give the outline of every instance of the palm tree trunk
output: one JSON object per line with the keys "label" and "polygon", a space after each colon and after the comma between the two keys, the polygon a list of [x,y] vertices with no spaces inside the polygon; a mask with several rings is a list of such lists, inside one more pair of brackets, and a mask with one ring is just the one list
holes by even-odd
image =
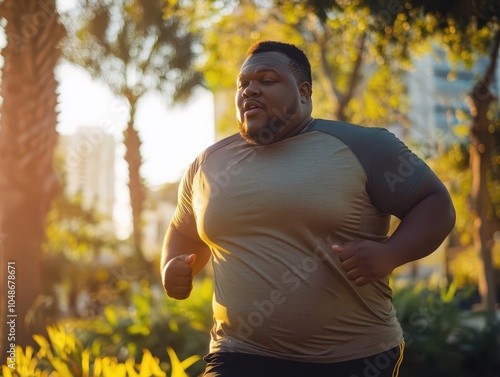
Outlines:
{"label": "palm tree trunk", "polygon": [[[45,218],[58,185],[58,179],[52,168],[53,155],[57,140],[56,123],[57,84],[54,74],[54,69],[59,57],[58,44],[64,36],[64,29],[59,23],[54,0],[9,0],[1,3],[0,15],[8,21],[6,27],[7,45],[2,51],[4,62],[1,87],[3,100],[0,127],[0,230],[2,236],[0,240],[0,303],[1,360],[5,360],[12,344],[25,345],[33,342],[32,332],[42,330],[42,322],[37,322],[39,317],[30,311],[40,291],[41,283],[40,269],[41,245],[44,236]],[[15,283],[7,287],[7,276]],[[16,269],[7,269],[8,264]],[[12,325],[7,325],[8,319]]]}
{"label": "palm tree trunk", "polygon": [[142,158],[140,153],[141,141],[138,133],[134,126],[137,102],[137,98],[128,98],[130,106],[130,116],[127,128],[124,133],[124,144],[126,148],[125,159],[127,161],[129,170],[129,183],[130,201],[132,209],[133,235],[133,239],[135,250],[135,256],[144,266],[149,264],[144,258],[142,245],[142,218],[143,206],[145,198],[145,188],[140,174],[140,170],[142,163]]}
{"label": "palm tree trunk", "polygon": [[488,215],[491,203],[487,185],[488,174],[495,142],[494,135],[489,129],[490,122],[488,118],[488,110],[491,103],[495,100],[495,96],[491,93],[490,88],[496,67],[500,45],[500,32],[496,33],[494,40],[492,52],[490,56],[490,64],[482,80],[476,84],[471,94],[469,103],[473,120],[470,130],[470,166],[472,175],[471,200],[471,209],[474,226],[473,236],[475,245],[481,256],[483,268],[479,275],[479,289],[482,300],[482,305],[494,319],[496,302],[494,271],[492,256],[492,250],[494,241],[491,229],[491,220]]}

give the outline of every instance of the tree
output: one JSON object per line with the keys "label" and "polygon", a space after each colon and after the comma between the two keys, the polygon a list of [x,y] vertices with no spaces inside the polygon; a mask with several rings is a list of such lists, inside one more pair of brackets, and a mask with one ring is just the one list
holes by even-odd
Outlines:
{"label": "tree", "polygon": [[[364,20],[366,12],[358,12],[352,7],[349,12],[336,14],[322,21],[314,14],[308,11],[301,2],[283,2],[280,7],[263,6],[261,2],[247,0],[232,2],[233,12],[229,15],[220,17],[208,27],[204,44],[207,55],[204,71],[208,85],[219,97],[223,91],[229,104],[234,93],[234,83],[237,72],[245,57],[245,52],[251,43],[258,40],[271,39],[283,40],[297,45],[303,49],[310,58],[313,74],[313,98],[317,98],[314,103],[314,115],[318,117],[331,117],[343,121],[349,121],[371,126],[383,126],[394,123],[404,123],[403,111],[405,107],[404,101],[403,86],[400,81],[388,79],[398,75],[395,65],[385,63],[375,51],[376,46]],[[222,119],[223,124],[218,124],[219,129],[234,129],[234,110],[228,108]],[[386,83],[387,96],[380,96],[378,92],[380,83]]]}
{"label": "tree", "polygon": [[194,87],[201,84],[201,76],[192,68],[196,57],[197,37],[189,28],[186,19],[178,16],[176,2],[168,2],[160,0],[122,0],[118,1],[98,0],[86,1],[69,19],[73,24],[75,36],[68,45],[66,56],[69,60],[85,68],[92,76],[101,80],[118,96],[125,98],[129,106],[129,121],[124,133],[125,157],[129,167],[129,185],[133,224],[133,237],[137,257],[146,264],[142,252],[141,217],[145,195],[145,188],[140,172],[142,161],[140,150],[141,144],[140,136],[135,125],[135,115],[141,99],[146,93],[159,92],[173,102],[186,100]]}
{"label": "tree", "polygon": [[[119,255],[119,251],[123,248],[125,242],[117,240],[107,226],[111,220],[105,216],[100,215],[94,208],[87,208],[83,203],[83,195],[79,193],[72,197],[66,194],[67,190],[61,190],[54,199],[46,220],[46,236],[42,245],[42,269],[43,277],[41,302],[45,302],[50,314],[51,321],[58,321],[61,317],[68,316],[74,318],[82,315],[82,309],[77,307],[79,295],[85,292],[92,298],[85,309],[85,314],[90,317],[97,313],[100,306],[96,291],[101,286],[105,286],[115,273],[110,266],[125,265],[124,258]],[[65,170],[58,168],[61,178],[61,186],[66,186]],[[65,158],[56,156],[56,166],[58,160],[62,162]]]}
{"label": "tree", "polygon": [[[469,96],[470,115],[472,119],[469,129],[469,163],[472,179],[469,205],[473,227],[473,237],[475,246],[483,262],[483,271],[479,275],[479,289],[484,307],[494,318],[496,297],[496,292],[492,255],[495,229],[500,231],[500,221],[492,210],[490,193],[488,188],[492,162],[495,158],[495,135],[496,129],[491,118],[491,103],[497,99],[492,92],[493,77],[497,66],[500,42],[500,2],[493,0],[464,0],[457,2],[440,2],[418,0],[410,1],[407,6],[396,9],[397,13],[403,15],[413,24],[424,17],[429,20],[427,31],[432,35],[437,35],[449,50],[450,59],[461,60],[471,65],[475,54],[486,54],[489,58],[489,63],[483,75],[471,89]],[[381,2],[383,6],[388,6],[390,2]],[[395,24],[398,16],[390,20]]]}
{"label": "tree", "polygon": [[494,316],[496,308],[496,290],[492,254],[494,240],[493,233],[496,220],[496,228],[500,230],[499,220],[491,217],[491,198],[488,187],[488,177],[494,155],[495,143],[495,136],[492,130],[489,115],[489,109],[493,101],[499,101],[492,92],[491,88],[498,59],[500,44],[500,28],[493,39],[489,65],[482,79],[476,83],[470,95],[470,107],[473,120],[470,129],[470,144],[469,151],[470,167],[472,175],[472,183],[470,201],[471,212],[474,226],[474,242],[483,260],[483,272],[480,276],[479,287],[485,308]]}
{"label": "tree", "polygon": [[[30,310],[40,290],[40,263],[41,245],[44,235],[45,218],[56,190],[58,180],[52,166],[54,149],[57,141],[56,125],[57,83],[53,72],[60,54],[58,46],[65,33],[63,26],[58,22],[59,16],[55,6],[55,0],[6,0],[0,3],[0,16],[3,20],[7,44],[2,51],[4,62],[2,73],[2,113],[0,125],[0,232],[2,236],[0,243],[1,338],[0,343],[2,361],[7,357],[12,343],[23,346],[32,342],[31,331],[40,329],[30,314]],[[7,325],[7,319],[15,321],[15,326]],[[15,335],[15,340],[8,335]]]}
{"label": "tree", "polygon": [[[361,8],[369,9],[372,21],[378,28],[383,39],[387,42],[381,45],[381,50],[396,43],[400,46],[401,56],[408,58],[409,46],[414,46],[428,37],[437,38],[443,46],[447,47],[451,59],[471,64],[477,54],[488,54],[489,64],[483,75],[471,89],[469,100],[472,121],[470,125],[469,163],[472,179],[470,198],[470,207],[474,233],[474,243],[483,260],[483,269],[479,279],[479,288],[485,309],[493,316],[495,312],[495,290],[493,265],[491,252],[494,244],[494,230],[500,230],[499,214],[492,210],[489,180],[493,161],[497,161],[498,152],[495,153],[495,134],[500,131],[493,125],[491,106],[496,98],[492,92],[493,77],[497,67],[500,41],[500,3],[496,0],[462,0],[453,2],[422,0],[411,0],[404,2],[389,0],[372,1],[366,0],[358,0],[357,5]],[[308,0],[306,5],[324,20],[332,11],[345,9],[346,3],[336,0]]]}
{"label": "tree", "polygon": [[[368,126],[385,126],[396,123],[405,124],[406,120],[403,114],[406,107],[404,89],[399,80],[388,80],[400,76],[399,62],[384,58],[378,51],[378,42],[370,24],[367,20],[368,12],[348,3],[341,11],[333,11],[323,18],[308,12],[308,6],[300,1],[290,1],[281,3],[280,8],[271,13],[278,22],[289,25],[303,37],[303,47],[310,57],[315,75],[315,80],[321,84],[323,97],[315,103],[315,107],[326,101],[326,108],[322,110],[328,116],[339,121],[347,121]],[[381,83],[385,87],[386,95],[380,97],[379,92]],[[326,97],[327,101],[322,100]]]}

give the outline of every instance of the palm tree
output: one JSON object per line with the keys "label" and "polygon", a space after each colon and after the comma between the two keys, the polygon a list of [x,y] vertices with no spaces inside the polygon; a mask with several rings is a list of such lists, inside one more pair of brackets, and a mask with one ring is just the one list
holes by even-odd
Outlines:
{"label": "palm tree", "polygon": [[183,18],[177,16],[172,4],[161,0],[120,0],[116,1],[98,0],[86,0],[78,10],[78,14],[74,29],[75,38],[69,43],[66,55],[68,60],[83,67],[94,77],[104,82],[114,94],[127,100],[129,107],[129,121],[124,134],[125,156],[129,169],[129,188],[132,211],[134,244],[137,258],[147,265],[142,253],[141,217],[145,195],[145,186],[140,174],[140,168],[142,164],[140,135],[135,127],[135,116],[139,101],[144,94],[152,92],[163,93],[169,100],[180,101],[188,98],[193,88],[201,83],[201,76],[192,67],[196,54],[197,36],[189,30],[189,26]]}
{"label": "palm tree", "polygon": [[[6,325],[6,318],[15,320],[15,344],[24,345],[32,342],[31,336],[32,330],[39,330],[42,325],[34,320],[30,310],[40,291],[40,267],[41,245],[44,234],[45,218],[58,185],[58,181],[52,166],[54,150],[57,142],[56,123],[57,83],[53,72],[60,55],[58,45],[66,32],[58,21],[59,17],[54,0],[4,0],[0,5],[0,16],[4,21],[7,44],[2,51],[4,62],[1,89],[3,102],[0,123],[0,231],[0,255],[1,337],[0,341],[1,355],[0,359],[4,360],[12,342],[10,326]],[[14,284],[6,285],[7,274],[11,280]],[[15,268],[6,270],[8,265]]]}

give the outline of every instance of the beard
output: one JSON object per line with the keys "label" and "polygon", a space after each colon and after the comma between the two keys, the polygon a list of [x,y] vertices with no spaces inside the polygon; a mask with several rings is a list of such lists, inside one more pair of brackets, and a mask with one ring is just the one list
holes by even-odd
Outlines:
{"label": "beard", "polygon": [[282,139],[276,136],[284,128],[285,124],[279,120],[275,119],[273,124],[269,124],[257,130],[251,130],[246,127],[242,122],[238,122],[238,129],[241,136],[245,141],[251,144],[258,145],[267,145]]}

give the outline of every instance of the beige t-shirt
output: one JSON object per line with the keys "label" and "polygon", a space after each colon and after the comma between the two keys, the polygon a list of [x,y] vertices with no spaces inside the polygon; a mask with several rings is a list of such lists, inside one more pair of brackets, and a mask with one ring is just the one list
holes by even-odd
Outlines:
{"label": "beige t-shirt", "polygon": [[173,223],[181,229],[195,221],[200,237],[211,247],[215,281],[213,302],[214,326],[211,332],[210,352],[241,352],[307,362],[337,362],[360,358],[388,350],[404,340],[391,299],[392,295],[387,278],[358,288],[348,280],[331,248],[332,244],[358,239],[385,241],[388,232],[390,213],[400,215],[406,213],[405,198],[415,192],[428,171],[428,167],[391,134],[383,129],[367,128],[336,122],[315,120],[307,130],[296,136],[265,146],[248,144],[237,134],[218,142],[206,150],[193,162],[183,178],[179,193],[179,202]]}

